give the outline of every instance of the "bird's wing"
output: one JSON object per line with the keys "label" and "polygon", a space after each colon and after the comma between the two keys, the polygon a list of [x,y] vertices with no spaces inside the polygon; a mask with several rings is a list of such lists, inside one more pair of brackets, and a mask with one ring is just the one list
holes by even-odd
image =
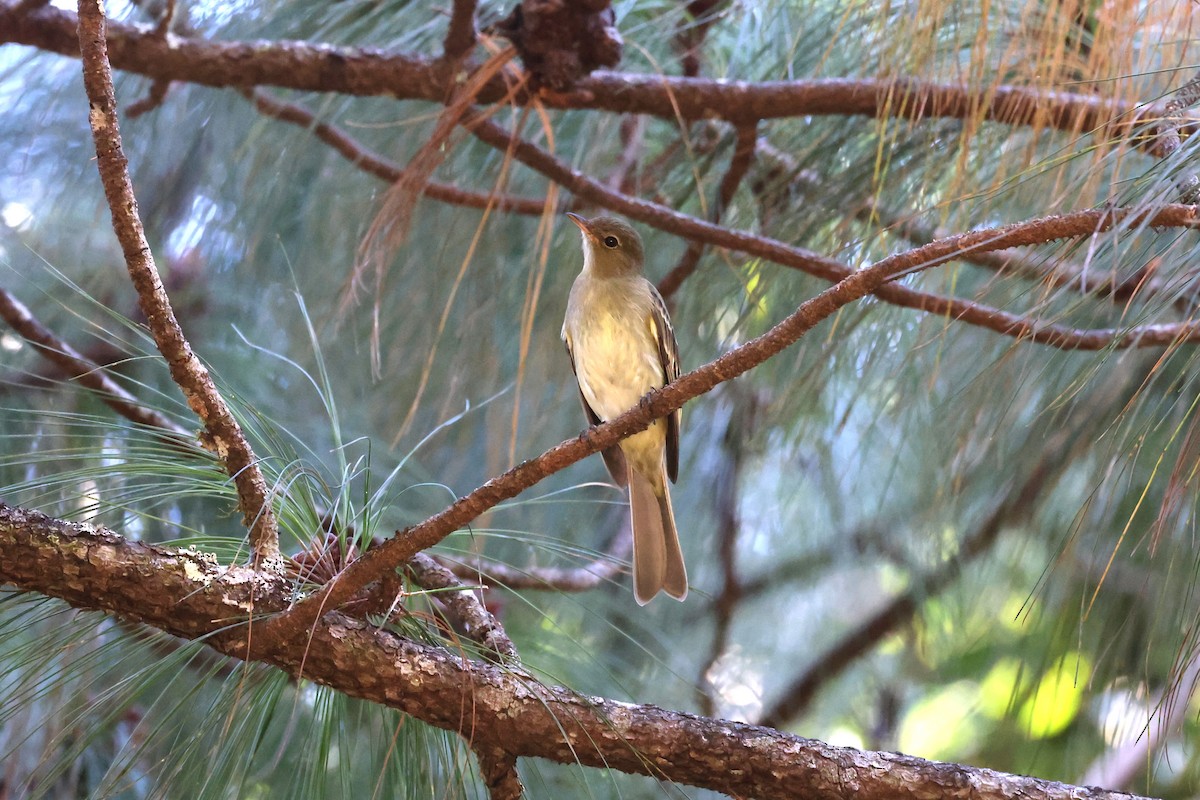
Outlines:
{"label": "bird's wing", "polygon": [[[651,283],[650,286],[653,301],[652,314],[650,322],[653,335],[657,342],[659,358],[664,378],[664,385],[672,382],[679,377],[680,371],[678,344],[662,297]],[[679,441],[682,413],[681,408],[666,417],[667,426],[666,443],[666,463],[668,476],[673,483],[677,480],[678,468]]]}
{"label": "bird's wing", "polygon": [[[627,485],[628,479],[626,463],[622,452],[619,446],[614,446],[601,451],[607,470],[616,484],[623,488]],[[562,337],[579,390],[580,401],[590,426],[599,425],[602,421],[588,403],[583,393],[582,387],[579,383],[577,370],[570,337],[564,326]]]}

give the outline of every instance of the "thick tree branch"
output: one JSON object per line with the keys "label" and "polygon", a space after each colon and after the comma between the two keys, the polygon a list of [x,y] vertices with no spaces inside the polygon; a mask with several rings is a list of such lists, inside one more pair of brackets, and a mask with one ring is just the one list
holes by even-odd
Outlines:
{"label": "thick tree branch", "polygon": [[89,118],[97,155],[97,163],[116,234],[142,311],[159,350],[167,362],[172,379],[180,387],[193,411],[198,415],[206,428],[206,446],[218,455],[235,484],[244,522],[250,530],[251,545],[257,564],[278,566],[280,558],[276,519],[270,507],[269,492],[254,455],[240,427],[184,335],[172,308],[144,234],[122,147],[106,43],[106,21],[99,0],[80,0],[78,42],[82,54],[84,83],[90,105]]}
{"label": "thick tree branch", "polygon": [[[1080,212],[963,234],[888,258],[852,274],[805,303],[769,331],[651,393],[633,409],[556,446],[494,478],[421,523],[400,532],[353,563],[321,589],[267,625],[263,642],[300,637],[325,613],[336,608],[373,581],[406,562],[413,555],[432,546],[504,500],[510,499],[544,478],[647,427],[655,419],[778,354],[839,309],[879,289],[885,283],[897,277],[951,261],[966,252],[1001,249],[1106,231],[1119,224],[1190,227],[1200,222],[1200,211],[1190,206],[1168,206],[1155,211],[1120,209]],[[1148,340],[1158,340],[1159,345],[1200,340],[1200,322],[1177,325],[1147,326],[1106,333],[1104,346],[1117,348],[1143,344]],[[1055,326],[1038,327],[1033,322],[1021,321],[1022,329],[1002,332],[1055,344],[1065,335]],[[1074,337],[1098,336],[1097,332],[1071,333]]]}
{"label": "thick tree branch", "polygon": [[501,625],[482,603],[472,587],[464,586],[451,571],[426,554],[418,553],[406,564],[406,569],[416,584],[431,593],[431,598],[442,605],[451,623],[480,645],[506,663],[519,663],[519,657],[514,645]]}
{"label": "thick tree branch", "polygon": [[[743,82],[597,71],[577,82],[570,93],[540,99],[550,105],[689,120],[720,118],[736,123],[810,115],[896,116],[911,119],[976,117],[1012,125],[1123,135],[1144,116],[1156,115],[1156,109],[1095,96],[1014,86],[993,87],[984,92],[956,86],[895,79],[821,79],[802,81]],[[299,42],[221,42],[157,34],[152,27],[117,24],[110,26],[109,48],[114,67],[158,79],[224,87],[273,86],[303,90],[442,102],[454,87],[455,69],[449,61],[379,51]],[[23,44],[70,56],[77,56],[76,16],[49,6],[23,11],[12,1],[0,4],[0,41]],[[502,80],[493,80],[477,96],[480,103],[498,102],[508,93]],[[536,95],[525,91],[516,97],[517,103],[530,103]]]}
{"label": "thick tree branch", "polygon": [[[980,800],[1018,797],[1059,800],[1130,800],[1134,796],[893,754],[834,747],[770,729],[582,695],[408,639],[336,613],[327,616],[308,637],[277,641],[259,657],[266,663],[352,696],[393,707],[435,726],[457,732],[490,760],[498,753],[620,770],[766,800],[808,798],[970,798]],[[271,613],[286,606],[289,587],[284,579],[243,568],[219,566],[212,557],[125,540],[105,529],[54,520],[38,513],[0,504],[0,582],[61,599],[79,608],[102,610],[189,639],[200,638],[224,654],[245,659],[247,629],[229,622],[245,619],[247,607]],[[485,766],[488,775],[505,772]]]}

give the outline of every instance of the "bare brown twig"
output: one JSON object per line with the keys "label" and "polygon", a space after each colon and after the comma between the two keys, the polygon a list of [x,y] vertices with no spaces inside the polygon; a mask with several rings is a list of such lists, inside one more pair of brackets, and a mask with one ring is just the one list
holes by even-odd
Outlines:
{"label": "bare brown twig", "polygon": [[455,63],[468,55],[471,49],[476,44],[476,34],[474,20],[477,4],[477,0],[454,0],[449,25],[443,44],[444,58]]}
{"label": "bare brown twig", "polygon": [[[334,125],[319,121],[312,112],[300,105],[279,101],[258,90],[246,90],[240,91],[261,114],[306,129],[357,168],[388,183],[395,183],[403,174],[403,167],[375,153]],[[430,181],[423,188],[424,195],[440,202],[481,209],[492,207],[498,210],[533,216],[540,216],[545,213],[546,198],[520,197],[500,193],[488,194],[469,191],[445,184]]]}
{"label": "bare brown twig", "polygon": [[[1115,303],[1127,302],[1138,292],[1150,294],[1157,288],[1147,280],[1146,269],[1137,270],[1123,279],[1104,274],[1092,274],[1078,265],[1059,259],[1040,261],[1031,259],[1015,250],[964,254],[962,261],[999,273],[1009,274],[1057,288],[1070,288],[1081,294],[1109,298]],[[884,207],[869,197],[855,205],[857,218],[879,225],[919,246],[954,234],[918,221],[915,216]],[[823,196],[818,175],[810,170],[803,170],[791,155],[775,147],[765,137],[759,138],[756,151],[761,160],[768,163],[771,178],[782,177],[797,191],[808,197]],[[1191,307],[1187,300],[1182,298],[1175,303],[1180,312],[1190,313]]]}
{"label": "bare brown twig", "polygon": [[86,358],[38,321],[28,309],[7,290],[0,288],[0,317],[17,333],[32,344],[39,353],[58,368],[67,377],[96,392],[101,400],[120,415],[134,422],[191,439],[194,435],[159,412],[145,406],[107,375],[102,367]]}
{"label": "bare brown twig", "polygon": [[[756,126],[750,125],[738,127],[734,149],[729,164],[720,184],[716,201],[713,206],[709,219],[717,225],[753,162],[757,140]],[[703,243],[695,239],[689,239],[685,252],[678,263],[658,284],[658,289],[664,298],[669,298],[696,269],[704,250]]]}
{"label": "bare brown twig", "polygon": [[113,222],[142,311],[160,352],[167,361],[171,375],[206,428],[205,445],[218,454],[235,484],[256,564],[273,567],[280,563],[277,523],[270,506],[268,489],[254,455],[239,426],[181,330],[164,289],[140,221],[122,147],[106,43],[106,21],[99,0],[80,0],[78,42],[82,54],[84,82],[90,105],[89,117],[97,154],[97,163]]}
{"label": "bare brown twig", "polygon": [[[725,228],[655,203],[623,195],[572,169],[531,143],[519,139],[513,146],[511,134],[498,125],[467,117],[471,131],[481,140],[496,148],[511,148],[513,157],[588,201],[609,208],[664,231],[755,256],[834,282],[852,275],[850,268],[831,258],[772,239]],[[1160,346],[1179,341],[1195,341],[1200,333],[1200,325],[1188,322],[1105,329],[1079,329],[1040,321],[975,302],[918,291],[900,284],[882,285],[873,288],[873,294],[886,302],[988,329],[997,333],[1062,349],[1099,350],[1111,347]],[[1116,217],[1109,218],[1110,210],[1100,209],[1044,218],[1035,222],[950,237],[900,255],[905,258],[937,251],[939,260],[963,259],[988,252],[1108,231],[1112,226],[1106,220],[1117,219],[1128,225],[1195,227],[1200,221],[1194,206],[1169,205],[1132,214],[1130,209],[1121,210]],[[986,240],[1001,230],[1008,231],[998,248]]]}
{"label": "bare brown twig", "polygon": [[718,19],[721,6],[727,5],[727,0],[686,0],[686,11],[691,18],[690,22],[681,21],[676,28],[675,45],[680,53],[683,75],[687,77],[695,77],[700,74],[701,58],[701,49],[708,30]]}
{"label": "bare brown twig", "polygon": [[586,565],[568,568],[539,566],[517,567],[484,558],[453,558],[440,554],[436,557],[439,563],[461,579],[484,583],[486,589],[495,585],[510,590],[547,590],[577,593],[591,590],[614,579],[626,570],[632,545],[631,537],[626,527],[619,527],[615,533],[604,554]]}

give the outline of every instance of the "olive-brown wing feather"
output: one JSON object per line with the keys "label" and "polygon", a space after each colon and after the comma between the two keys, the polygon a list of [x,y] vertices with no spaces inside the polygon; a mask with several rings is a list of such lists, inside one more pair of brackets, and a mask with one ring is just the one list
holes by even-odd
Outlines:
{"label": "olive-brown wing feather", "polygon": [[[663,298],[651,283],[651,292],[654,303],[652,311],[654,332],[657,340],[660,362],[663,371],[664,385],[672,382],[679,377],[680,371],[678,345]],[[666,468],[669,479],[674,482],[678,479],[679,441],[682,413],[681,408],[666,417],[667,426],[666,441]]]}

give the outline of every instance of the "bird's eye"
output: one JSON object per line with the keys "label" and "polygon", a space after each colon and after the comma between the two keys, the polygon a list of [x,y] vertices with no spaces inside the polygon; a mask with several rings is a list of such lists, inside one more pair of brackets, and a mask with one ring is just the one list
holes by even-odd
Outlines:
{"label": "bird's eye", "polygon": [[611,249],[617,248],[619,245],[619,240],[614,236],[607,236],[602,240],[605,246]]}

